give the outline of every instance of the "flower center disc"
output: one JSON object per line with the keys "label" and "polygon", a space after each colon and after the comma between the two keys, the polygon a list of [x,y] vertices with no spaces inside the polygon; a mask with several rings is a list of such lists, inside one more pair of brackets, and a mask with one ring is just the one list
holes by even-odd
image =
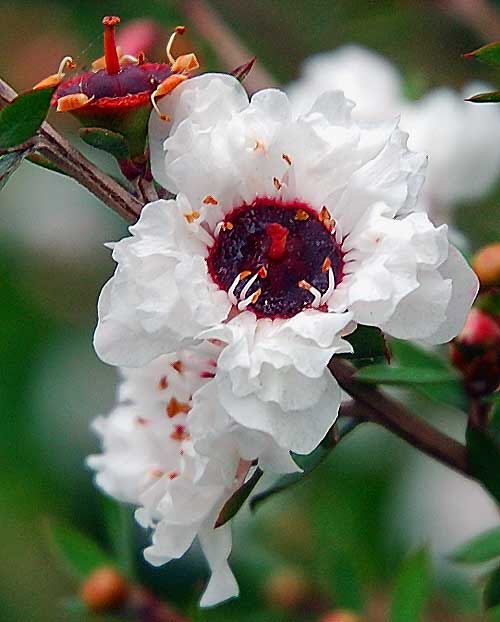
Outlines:
{"label": "flower center disc", "polygon": [[[215,283],[222,289],[229,291],[232,286],[236,299],[247,300],[253,295],[253,301],[245,306],[259,317],[278,318],[288,318],[313,304],[315,297],[307,286],[311,286],[323,294],[328,290],[330,266],[337,284],[341,280],[343,267],[342,254],[327,223],[321,221],[319,213],[300,202],[283,203],[272,199],[258,198],[252,205],[237,207],[227,215],[222,228],[209,254],[207,261],[210,274]],[[239,274],[243,276],[234,289],[234,283]],[[250,288],[244,288],[256,274]]]}

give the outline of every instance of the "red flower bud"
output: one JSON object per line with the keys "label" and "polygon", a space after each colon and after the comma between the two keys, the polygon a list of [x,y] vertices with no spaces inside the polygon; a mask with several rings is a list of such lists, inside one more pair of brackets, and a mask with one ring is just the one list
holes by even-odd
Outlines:
{"label": "red flower bud", "polygon": [[478,277],[483,287],[494,286],[500,286],[500,243],[496,243],[483,247],[481,250],[477,252],[472,261],[472,266]]}
{"label": "red flower bud", "polygon": [[102,612],[116,609],[123,605],[127,599],[130,591],[130,587],[123,577],[112,567],[104,566],[97,569],[83,582],[80,592],[81,599],[90,610],[96,612]]}
{"label": "red flower bud", "polygon": [[478,309],[472,309],[462,332],[450,345],[450,358],[452,363],[463,375],[465,388],[472,397],[477,397],[494,392],[500,384],[500,323],[498,319]]}

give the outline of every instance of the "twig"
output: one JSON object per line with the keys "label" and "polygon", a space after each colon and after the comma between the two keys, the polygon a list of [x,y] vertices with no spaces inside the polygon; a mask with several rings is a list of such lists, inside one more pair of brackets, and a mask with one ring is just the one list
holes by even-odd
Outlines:
{"label": "twig", "polygon": [[[80,183],[110,208],[129,222],[135,222],[142,208],[142,203],[127,190],[103,172],[82,154],[67,140],[63,137],[48,123],[44,122],[38,134],[39,138],[38,151],[64,172]],[[7,83],[0,79],[0,108],[14,99],[17,94]]]}
{"label": "twig", "polygon": [[343,405],[341,416],[361,417],[383,426],[416,448],[455,470],[468,477],[472,476],[468,461],[466,448],[461,444],[432,426],[425,421],[409,413],[404,406],[378,389],[355,380],[355,368],[344,360],[334,357],[329,365],[329,369],[338,381],[342,388],[354,398],[357,402]]}
{"label": "twig", "polygon": [[[182,0],[179,4],[181,9],[189,20],[203,36],[206,40],[211,42],[218,56],[224,65],[227,71],[232,71],[238,66],[248,61],[254,54],[247,48],[218,15],[216,11],[210,7],[208,3],[203,0]],[[245,79],[245,86],[251,93],[261,89],[276,86],[278,82],[261,66],[256,65]]]}

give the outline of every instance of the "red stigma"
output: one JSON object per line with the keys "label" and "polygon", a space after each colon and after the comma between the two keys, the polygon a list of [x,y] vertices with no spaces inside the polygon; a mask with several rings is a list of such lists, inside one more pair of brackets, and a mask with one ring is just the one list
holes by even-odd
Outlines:
{"label": "red stigma", "polygon": [[115,34],[115,26],[120,23],[120,18],[115,16],[107,16],[103,18],[102,23],[105,27],[104,32],[104,48],[106,69],[107,73],[111,75],[118,74],[120,70],[120,63],[116,47]]}
{"label": "red stigma", "polygon": [[285,252],[286,248],[287,237],[289,232],[287,228],[277,223],[270,223],[266,225],[266,233],[271,237],[271,244],[267,255],[273,260],[277,260],[281,259]]}

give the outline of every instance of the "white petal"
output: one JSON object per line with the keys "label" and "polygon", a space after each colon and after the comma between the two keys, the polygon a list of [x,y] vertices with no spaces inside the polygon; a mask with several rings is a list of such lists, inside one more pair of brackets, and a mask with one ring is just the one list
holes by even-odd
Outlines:
{"label": "white petal", "polygon": [[209,607],[217,604],[234,597],[238,596],[239,590],[236,580],[228,564],[227,560],[230,554],[232,542],[230,525],[228,524],[216,529],[205,529],[200,531],[199,536],[200,544],[209,564],[211,572],[211,576],[200,602],[200,606],[205,607]]}

